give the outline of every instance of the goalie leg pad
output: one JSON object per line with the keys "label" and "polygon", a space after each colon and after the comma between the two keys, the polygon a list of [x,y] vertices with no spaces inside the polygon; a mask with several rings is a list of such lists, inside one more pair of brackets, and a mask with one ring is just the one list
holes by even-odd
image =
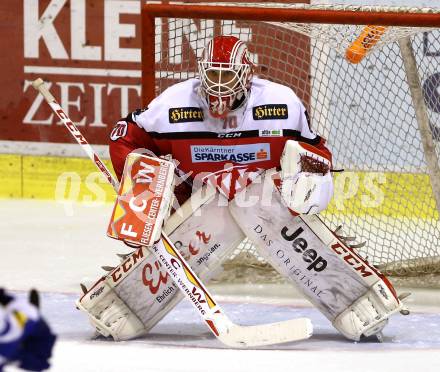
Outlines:
{"label": "goalie leg pad", "polygon": [[394,297],[392,293],[381,281],[377,281],[366,294],[357,300],[348,308],[336,317],[333,321],[333,326],[348,338],[358,340],[361,335],[368,337],[374,335],[380,335],[381,331],[387,324],[389,316],[401,309],[402,305],[393,300],[389,300]]}
{"label": "goalie leg pad", "polygon": [[[106,336],[111,335],[116,340],[127,340],[146,333],[170,311],[176,306],[183,296],[154,256],[148,249],[144,248],[135,252],[83,296],[78,303],[78,307],[87,312],[93,324],[102,335]],[[170,233],[170,238],[202,280],[208,280],[221,271],[221,264],[232,252],[244,238],[244,234],[239,228],[230,214],[227,205],[227,199],[217,194],[206,201],[196,210],[194,200],[188,200],[181,208],[185,215],[193,214],[186,218],[180,218],[178,210],[167,222],[164,230]],[[100,286],[101,281],[106,284]],[[106,322],[101,321],[106,318]]]}
{"label": "goalie leg pad", "polygon": [[77,303],[77,307],[88,314],[90,322],[100,334],[106,337],[111,336],[117,341],[121,341],[137,337],[145,333],[145,328],[143,324],[140,320],[127,306],[118,296],[109,284],[108,278],[102,277]]}
{"label": "goalie leg pad", "polygon": [[317,216],[300,216],[294,217],[282,202],[279,192],[274,190],[270,204],[267,199],[262,200],[264,182],[251,184],[245,191],[247,200],[261,200],[250,207],[241,207],[239,202],[243,197],[239,197],[229,204],[231,213],[244,232],[254,243],[259,254],[264,258],[284,277],[295,283],[300,290],[333,324],[343,335],[352,340],[359,340],[362,335],[368,336],[380,332],[390,315],[401,309],[402,305],[388,281],[378,272],[333,234]]}

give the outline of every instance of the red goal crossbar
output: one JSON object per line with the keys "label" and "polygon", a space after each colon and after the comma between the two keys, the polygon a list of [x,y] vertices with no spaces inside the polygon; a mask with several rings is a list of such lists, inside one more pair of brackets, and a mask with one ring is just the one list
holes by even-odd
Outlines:
{"label": "red goal crossbar", "polygon": [[195,4],[177,4],[143,3],[142,9],[142,103],[145,107],[155,96],[155,17],[163,17],[200,19],[227,19],[234,20],[312,23],[341,24],[396,26],[440,27],[440,13],[420,13],[385,11],[360,11],[333,9],[291,8],[262,7],[257,3],[252,6],[244,6]]}

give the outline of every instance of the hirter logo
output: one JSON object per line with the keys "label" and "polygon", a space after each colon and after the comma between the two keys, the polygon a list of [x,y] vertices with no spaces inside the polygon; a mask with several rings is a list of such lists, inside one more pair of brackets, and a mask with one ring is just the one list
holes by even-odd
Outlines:
{"label": "hirter logo", "polygon": [[204,118],[203,109],[196,107],[183,107],[179,108],[169,108],[169,123],[174,124],[188,122],[203,122]]}
{"label": "hirter logo", "polygon": [[255,120],[265,120],[284,119],[288,119],[288,109],[286,104],[269,104],[257,106],[252,108],[253,118]]}

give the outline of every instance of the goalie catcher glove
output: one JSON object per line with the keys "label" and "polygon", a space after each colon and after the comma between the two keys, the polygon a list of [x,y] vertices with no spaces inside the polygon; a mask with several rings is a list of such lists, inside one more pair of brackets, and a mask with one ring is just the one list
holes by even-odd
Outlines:
{"label": "goalie catcher glove", "polygon": [[333,193],[333,183],[330,171],[331,165],[331,155],[320,150],[315,147],[303,142],[288,140],[285,145],[283,153],[281,157],[281,192],[282,198],[287,207],[296,213],[301,214],[314,214],[318,213],[326,208],[332,197]]}
{"label": "goalie catcher glove", "polygon": [[49,368],[49,360],[56,338],[45,321],[41,316],[37,307],[39,303],[38,293],[33,289],[30,293],[29,301],[24,299],[17,298],[0,288],[0,372],[4,365],[13,362],[18,362],[18,366],[23,369],[34,371],[41,371]]}

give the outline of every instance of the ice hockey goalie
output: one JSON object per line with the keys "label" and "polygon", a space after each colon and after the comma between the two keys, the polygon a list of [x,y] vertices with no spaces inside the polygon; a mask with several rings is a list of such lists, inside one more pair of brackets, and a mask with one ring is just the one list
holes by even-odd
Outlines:
{"label": "ice hockey goalie", "polygon": [[[324,225],[316,214],[326,208],[333,194],[332,157],[324,139],[312,132],[306,110],[296,94],[289,87],[256,77],[245,43],[233,36],[216,36],[206,47],[198,64],[199,76],[171,86],[149,104],[145,110],[137,110],[118,122],[111,133],[110,152],[114,170],[120,179],[128,153],[135,151],[162,156],[171,154],[179,170],[176,191],[178,202],[174,206],[177,211],[166,221],[164,229],[202,280],[210,280],[221,268],[221,264],[246,236],[253,241],[259,252],[275,269],[301,289],[304,294],[333,324],[348,339],[358,340],[363,336],[380,335],[390,315],[402,309],[402,304],[388,281]],[[183,298],[162,267],[149,252],[140,248],[84,293],[77,306],[87,313],[92,323],[100,333],[118,340],[130,339],[145,334]],[[216,192],[202,193],[204,183],[215,186]]]}

